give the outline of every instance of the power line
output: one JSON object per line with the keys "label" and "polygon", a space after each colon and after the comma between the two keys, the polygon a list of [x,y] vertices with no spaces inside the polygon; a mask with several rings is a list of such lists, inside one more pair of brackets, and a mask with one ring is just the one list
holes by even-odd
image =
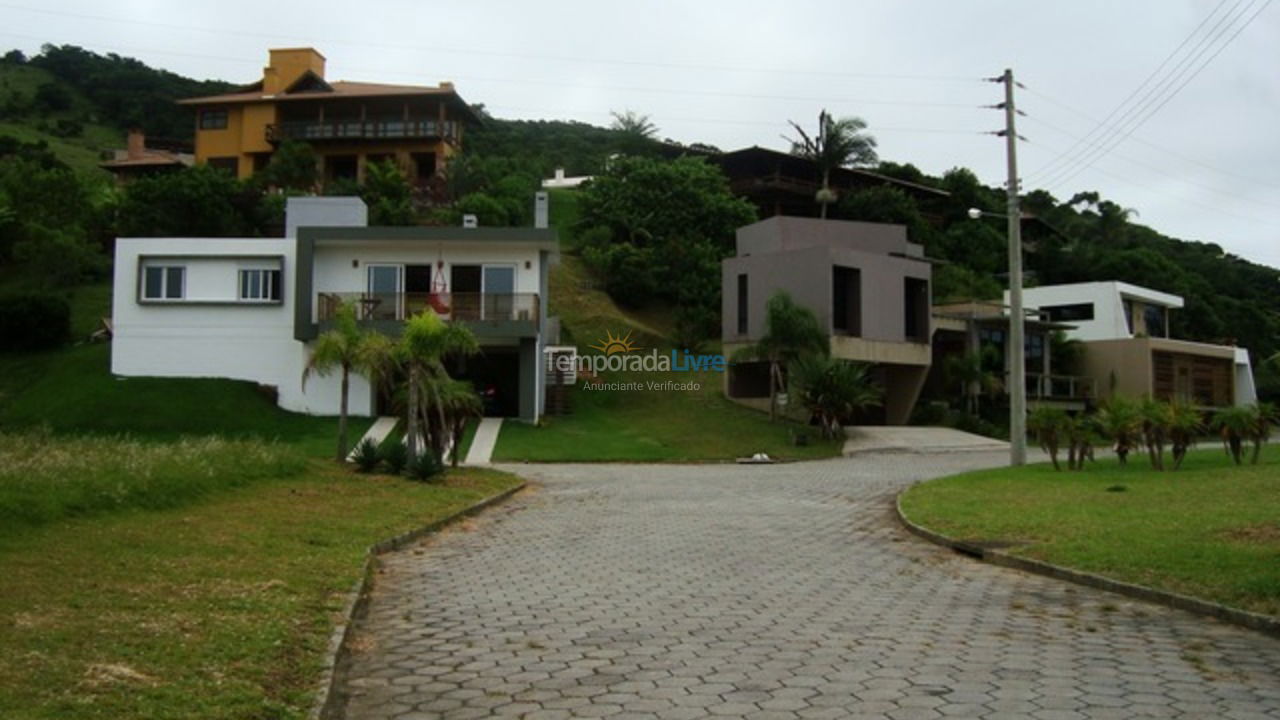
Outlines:
{"label": "power line", "polygon": [[1143,115],[1134,122],[1109,144],[1100,149],[1100,153],[1073,172],[1059,180],[1063,182],[1068,181],[1093,164],[1101,156],[1118,146],[1162,109],[1221,54],[1270,4],[1273,0],[1265,0],[1226,40],[1217,47],[1207,59],[1182,79],[1181,83],[1161,99]]}
{"label": "power line", "polygon": [[[600,65],[647,67],[684,70],[707,70],[727,72],[815,76],[902,81],[963,82],[977,82],[977,77],[956,75],[886,74],[835,71],[815,69],[794,70],[762,67],[739,67],[700,63],[682,63],[644,60],[609,59],[536,53],[485,50],[467,47],[431,46],[327,39],[323,43],[330,45],[416,51],[439,52],[530,60],[545,60],[580,65],[585,62]],[[269,40],[273,41],[282,39],[312,41],[301,37],[221,28],[214,28],[39,8],[5,3],[0,3],[0,8],[40,14],[154,27]]]}
{"label": "power line", "polygon": [[[1231,14],[1242,4],[1243,0],[1230,9],[1194,48],[1177,63],[1167,76],[1146,91],[1136,104],[1124,111],[1120,117],[1108,126],[1097,128],[1105,133],[1091,142],[1092,147],[1045,175],[1040,175],[1040,182],[1051,186],[1067,182],[1120,144],[1158,112],[1221,53],[1257,16],[1272,0],[1266,0],[1237,28],[1236,23],[1253,9],[1255,0],[1250,0],[1238,14]],[[1235,27],[1235,31],[1206,58],[1201,60],[1227,32]],[[1111,135],[1104,135],[1109,130]]]}
{"label": "power line", "polygon": [[[1134,136],[1132,140],[1164,154],[1171,155],[1185,161],[1218,173],[1254,184],[1280,189],[1280,183],[1245,175],[1210,164],[1165,145],[1152,142],[1143,138]],[[1074,107],[1033,88],[1024,88],[1030,93],[1065,110],[1094,123],[1102,122],[1096,116]]]}
{"label": "power line", "polygon": [[[1262,201],[1243,196],[1237,193],[1202,184],[1184,177],[1178,177],[1180,181],[1200,188],[1206,191],[1229,197],[1234,200],[1242,200],[1263,207],[1271,209],[1280,209],[1280,204]],[[1113,150],[1110,155],[1155,172],[1163,174],[1169,174],[1160,168],[1138,159],[1125,155]],[[1079,139],[1079,136],[1056,125],[1043,120],[1031,114],[1028,119],[1049,129],[1069,137]],[[1060,182],[1057,186],[1061,186]]]}

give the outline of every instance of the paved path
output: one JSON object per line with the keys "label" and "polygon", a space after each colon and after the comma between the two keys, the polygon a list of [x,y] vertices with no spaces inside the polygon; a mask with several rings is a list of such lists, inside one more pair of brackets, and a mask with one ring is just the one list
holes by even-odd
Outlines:
{"label": "paved path", "polygon": [[958,453],[951,455],[864,455],[853,459],[775,466],[523,466],[516,469],[544,484],[425,546],[388,556],[346,680],[348,718],[468,718],[485,716],[659,718],[1035,718],[1280,718],[1280,641],[1153,605],[968,560],[906,534],[889,515],[892,493],[916,479],[1002,461],[1004,454]]}
{"label": "paved path", "polygon": [[489,465],[504,418],[486,417],[481,419],[474,435],[465,460],[466,465]]}

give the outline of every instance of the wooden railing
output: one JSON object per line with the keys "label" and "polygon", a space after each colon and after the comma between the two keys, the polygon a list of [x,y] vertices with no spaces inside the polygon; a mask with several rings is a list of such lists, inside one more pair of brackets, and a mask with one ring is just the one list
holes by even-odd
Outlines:
{"label": "wooden railing", "polygon": [[369,120],[291,121],[269,124],[266,129],[266,139],[270,142],[277,142],[288,139],[310,140],[435,138],[454,139],[458,138],[458,125],[455,121],[412,120]]}

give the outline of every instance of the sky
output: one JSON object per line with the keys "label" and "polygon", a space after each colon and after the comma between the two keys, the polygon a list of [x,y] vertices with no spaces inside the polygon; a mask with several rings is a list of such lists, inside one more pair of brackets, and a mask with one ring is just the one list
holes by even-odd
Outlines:
{"label": "sky", "polygon": [[1002,102],[1002,86],[984,80],[1011,68],[1022,87],[1017,92],[1020,173],[1024,189],[1046,188],[1061,200],[1090,189],[1136,213],[1136,220],[1174,237],[1218,243],[1229,253],[1280,268],[1280,73],[1276,72],[1280,34],[1280,4],[1269,0],[1088,0],[1022,2],[985,0],[649,2],[367,0],[363,3],[121,0],[0,0],[0,45],[35,53],[45,41],[119,53],[191,77],[247,82],[259,79],[269,47],[314,46],[327,57],[327,79],[416,84],[453,81],[462,97],[503,118],[576,120],[607,126],[611,112],[632,111],[649,116],[662,137],[732,149],[754,145],[786,150],[791,120],[812,128],[820,111],[866,119],[883,159],[913,164],[932,175],[965,165],[990,186],[1005,183],[1004,141],[986,133],[1003,127],[1003,113],[983,106]]}

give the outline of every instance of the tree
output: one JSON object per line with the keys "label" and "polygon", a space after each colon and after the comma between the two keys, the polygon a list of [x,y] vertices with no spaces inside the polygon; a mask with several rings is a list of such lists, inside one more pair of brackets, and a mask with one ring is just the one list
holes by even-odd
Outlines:
{"label": "tree", "polygon": [[1143,422],[1139,407],[1135,402],[1128,398],[1117,395],[1107,400],[1098,411],[1096,418],[1101,433],[1112,441],[1114,450],[1121,465],[1127,464],[1127,458],[1130,452],[1141,444]]}
{"label": "tree", "polygon": [[221,237],[251,235],[256,231],[260,194],[227,173],[204,164],[173,172],[138,178],[127,185],[119,210],[119,227],[121,236],[154,237]]}
{"label": "tree", "polygon": [[994,346],[985,346],[978,352],[948,357],[944,367],[944,374],[954,383],[959,384],[962,395],[965,399],[966,411],[976,418],[979,413],[979,399],[982,394],[999,392],[1002,388],[999,370],[1000,354]]}
{"label": "tree", "polygon": [[1258,464],[1262,447],[1270,437],[1272,425],[1280,421],[1280,414],[1275,405],[1265,402],[1259,402],[1252,406],[1253,416],[1249,434],[1249,438],[1253,444],[1253,451],[1250,464]]}
{"label": "tree", "polygon": [[338,436],[336,458],[340,462],[346,458],[349,446],[348,437],[348,407],[350,374],[354,371],[368,375],[374,385],[382,368],[383,354],[377,351],[383,341],[381,335],[368,331],[362,332],[358,326],[353,306],[342,301],[336,309],[334,327],[321,334],[315,341],[302,376],[302,384],[304,391],[308,380],[312,374],[326,376],[335,370],[340,372],[340,398]]}
{"label": "tree", "polygon": [[622,112],[610,112],[613,119],[611,129],[619,136],[620,146],[624,153],[633,155],[642,153],[643,151],[656,145],[657,126],[651,121],[648,115],[639,114],[630,110]]}
{"label": "tree", "polygon": [[791,367],[791,383],[797,389],[799,402],[818,422],[824,438],[832,439],[840,435],[843,424],[860,411],[881,404],[882,391],[870,377],[870,365],[835,359],[825,355],[811,355],[798,359]]}
{"label": "tree", "polygon": [[792,153],[815,162],[822,173],[822,187],[815,198],[821,206],[821,218],[826,218],[828,205],[837,199],[830,187],[830,174],[833,169],[854,165],[874,164],[877,160],[875,139],[864,132],[867,126],[866,121],[856,117],[836,119],[824,110],[819,113],[817,134],[810,136],[797,122],[789,121],[798,135],[798,139],[786,138],[792,145]]}
{"label": "tree", "polygon": [[483,401],[468,381],[452,380],[442,385],[440,395],[440,402],[443,409],[444,426],[442,430],[449,437],[451,448],[451,462],[454,467],[458,467],[460,451],[466,425],[469,420],[481,418],[484,413]]}
{"label": "tree", "polygon": [[1065,412],[1058,408],[1041,405],[1037,407],[1027,416],[1027,429],[1035,435],[1042,450],[1049,454],[1055,470],[1061,470],[1058,458],[1061,443],[1065,436],[1068,417]]}
{"label": "tree", "polygon": [[766,305],[765,333],[757,342],[741,349],[735,355],[735,360],[761,360],[769,363],[770,390],[770,420],[777,419],[777,394],[787,385],[782,370],[790,367],[801,358],[810,355],[825,355],[829,353],[829,339],[810,309],[796,304],[787,292],[779,291],[770,298]]}
{"label": "tree", "polygon": [[437,460],[441,459],[445,440],[443,432],[449,427],[443,398],[451,381],[444,364],[445,358],[454,355],[470,355],[479,352],[479,345],[470,330],[460,325],[446,323],[432,311],[413,315],[405,324],[397,353],[408,374],[407,442],[410,459],[417,459],[420,453],[419,441],[425,439]]}
{"label": "tree", "polygon": [[1147,449],[1152,468],[1158,470],[1164,470],[1164,461],[1163,454],[1168,435],[1169,429],[1173,419],[1169,403],[1150,397],[1145,397],[1139,405],[1139,413],[1142,420],[1142,430],[1144,443]]}
{"label": "tree", "polygon": [[1170,405],[1169,414],[1169,426],[1168,430],[1171,447],[1171,453],[1174,463],[1174,470],[1178,470],[1189,449],[1194,446],[1197,436],[1202,432],[1203,428],[1200,412],[1190,405],[1182,402],[1175,402]]}
{"label": "tree", "polygon": [[398,166],[391,159],[378,162],[367,163],[365,171],[365,178],[360,193],[369,210],[369,220],[371,225],[403,226],[414,224],[414,215],[412,201],[412,191],[408,182]]}
{"label": "tree", "polygon": [[294,191],[311,192],[315,190],[319,182],[317,158],[310,144],[299,140],[286,140],[276,149],[267,165],[258,175],[258,180],[268,186]]}
{"label": "tree", "polygon": [[1212,419],[1212,426],[1221,436],[1225,449],[1237,465],[1242,464],[1243,442],[1252,436],[1255,429],[1256,417],[1256,408],[1241,406],[1234,406],[1217,410]]}

